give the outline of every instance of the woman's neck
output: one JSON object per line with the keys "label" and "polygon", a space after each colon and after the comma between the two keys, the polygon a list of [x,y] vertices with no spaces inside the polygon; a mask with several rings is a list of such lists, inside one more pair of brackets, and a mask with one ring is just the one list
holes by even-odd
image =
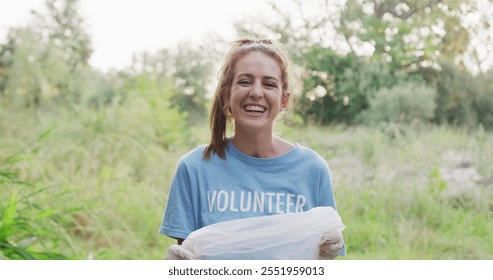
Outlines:
{"label": "woman's neck", "polygon": [[275,136],[271,133],[244,133],[241,131],[236,131],[234,136],[232,138],[232,143],[237,149],[243,153],[253,157],[262,158],[268,158],[277,157],[282,155],[289,151],[294,145],[282,139]]}

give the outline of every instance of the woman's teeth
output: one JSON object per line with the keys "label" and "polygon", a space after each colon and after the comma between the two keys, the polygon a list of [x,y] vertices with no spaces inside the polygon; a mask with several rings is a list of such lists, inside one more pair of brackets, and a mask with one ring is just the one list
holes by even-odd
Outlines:
{"label": "woman's teeth", "polygon": [[250,112],[259,112],[261,113],[265,112],[266,108],[263,107],[258,105],[247,105],[243,108],[247,111]]}

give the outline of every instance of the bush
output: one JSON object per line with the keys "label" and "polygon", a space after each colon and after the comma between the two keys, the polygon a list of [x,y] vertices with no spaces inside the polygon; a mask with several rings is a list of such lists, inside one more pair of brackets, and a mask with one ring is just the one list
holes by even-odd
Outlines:
{"label": "bush", "polygon": [[411,123],[417,121],[422,121],[427,122],[434,118],[434,111],[436,107],[435,98],[436,93],[435,90],[425,85],[412,82],[408,82],[393,87],[389,89],[385,88],[378,91],[373,98],[369,100],[370,108],[362,114],[363,121],[370,124],[375,124],[383,122],[394,123]]}
{"label": "bush", "polygon": [[480,123],[487,129],[493,129],[493,70],[491,70],[484,74],[479,75],[475,80],[479,90],[478,90],[473,102],[473,107],[477,115],[478,121]]}
{"label": "bush", "polygon": [[347,56],[339,56],[329,49],[314,49],[306,55],[308,63],[309,75],[306,79],[303,97],[306,99],[303,109],[306,118],[312,119],[321,124],[338,123],[344,123],[349,124],[354,123],[358,115],[364,110],[368,108],[368,99],[372,96],[381,88],[390,86],[394,84],[396,80],[401,78],[396,76],[386,64],[371,61],[365,58],[360,58],[349,55]]}
{"label": "bush", "polygon": [[102,130],[107,131],[116,130],[117,133],[123,133],[131,137],[153,139],[162,147],[167,148],[178,143],[183,143],[188,139],[187,126],[187,113],[180,111],[177,106],[171,104],[175,94],[172,80],[168,79],[157,80],[148,78],[143,75],[140,75],[128,81],[125,86],[121,89],[121,100],[115,97],[114,104],[100,110],[100,113],[110,115],[106,117],[102,116],[96,118],[98,122],[102,122]]}
{"label": "bush", "polygon": [[475,126],[478,122],[478,116],[473,106],[475,98],[477,98],[481,87],[478,84],[478,80],[466,71],[460,68],[451,61],[443,60],[440,63],[440,70],[429,68],[420,69],[420,73],[426,81],[428,85],[432,86],[436,88],[436,106],[434,122],[438,124],[447,124],[463,126]]}

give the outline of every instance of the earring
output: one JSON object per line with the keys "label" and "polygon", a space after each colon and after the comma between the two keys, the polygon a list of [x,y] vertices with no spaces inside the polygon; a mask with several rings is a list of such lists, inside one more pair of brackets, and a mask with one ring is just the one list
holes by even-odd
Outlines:
{"label": "earring", "polygon": [[232,116],[231,107],[226,105],[222,108],[223,110],[223,112],[228,118]]}

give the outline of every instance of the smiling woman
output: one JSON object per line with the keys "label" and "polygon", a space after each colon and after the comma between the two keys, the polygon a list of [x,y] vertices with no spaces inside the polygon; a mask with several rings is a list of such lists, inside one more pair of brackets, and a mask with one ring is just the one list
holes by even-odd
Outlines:
{"label": "smiling woman", "polygon": [[[332,178],[326,161],[314,151],[298,144],[294,144],[274,135],[273,124],[280,111],[286,107],[290,99],[289,66],[287,56],[279,44],[269,40],[240,40],[232,43],[221,69],[210,115],[211,139],[209,144],[200,146],[181,158],[176,169],[169,193],[160,233],[177,239],[180,244],[192,233],[206,226],[220,222],[245,218],[281,214],[303,212],[319,206],[329,206],[337,209],[332,187]],[[342,233],[338,230],[327,232],[320,242],[320,257],[332,259],[345,253]],[[167,259],[194,259],[193,254],[180,245],[174,245],[168,251]],[[234,123],[234,134],[231,138],[226,137],[227,122]]]}
{"label": "smiling woman", "polygon": [[[236,146],[248,154],[257,157],[272,157],[282,155],[291,149],[293,145],[288,143],[277,138],[272,138],[274,121],[280,111],[286,106],[290,96],[288,90],[283,87],[281,70],[276,59],[259,51],[255,51],[248,54],[238,61],[235,67],[235,76],[231,90],[230,96],[226,101],[225,107],[231,109],[231,114],[234,119],[235,125],[235,134],[232,141]],[[249,143],[265,143],[262,145],[252,145]]]}
{"label": "smiling woman", "polygon": [[[235,128],[235,136],[230,140],[250,155],[258,157],[271,157],[280,155],[292,148],[292,144],[273,136],[273,123],[280,110],[286,107],[290,99],[288,70],[289,60],[282,46],[269,40],[241,40],[233,43],[225,58],[225,62],[220,74],[220,82],[217,86],[210,117],[211,133],[211,141],[204,154],[205,158],[209,158],[212,152],[216,152],[223,159],[226,145],[226,123],[234,120]],[[262,143],[262,145],[244,145],[247,143]],[[251,149],[259,146],[261,150]]]}

